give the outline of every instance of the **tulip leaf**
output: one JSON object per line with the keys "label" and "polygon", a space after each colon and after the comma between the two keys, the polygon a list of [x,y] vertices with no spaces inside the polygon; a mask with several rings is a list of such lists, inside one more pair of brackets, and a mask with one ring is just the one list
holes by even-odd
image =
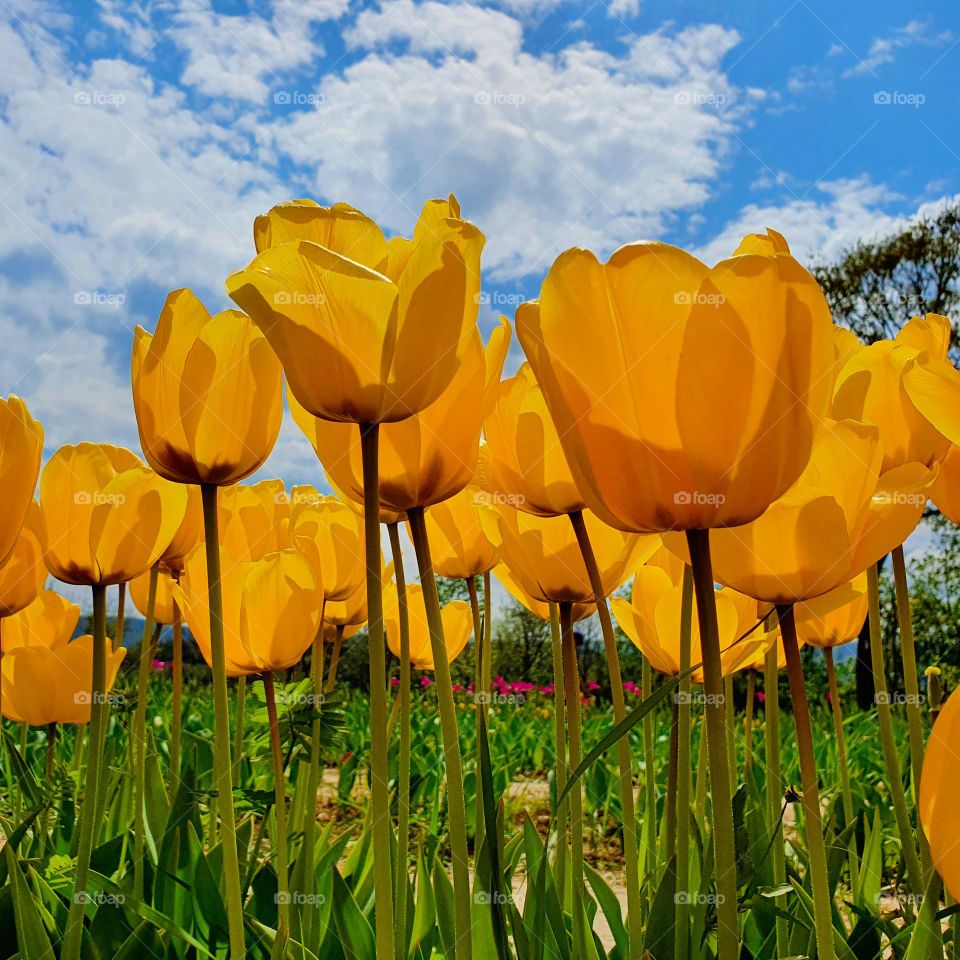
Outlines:
{"label": "tulip leaf", "polygon": [[17,942],[20,954],[23,960],[53,960],[55,954],[39,915],[32,895],[19,864],[9,844],[4,846],[4,857],[11,883]]}
{"label": "tulip leaf", "polygon": [[348,960],[373,960],[376,954],[375,937],[371,925],[360,909],[352,893],[337,869],[333,869],[333,915],[341,945]]}

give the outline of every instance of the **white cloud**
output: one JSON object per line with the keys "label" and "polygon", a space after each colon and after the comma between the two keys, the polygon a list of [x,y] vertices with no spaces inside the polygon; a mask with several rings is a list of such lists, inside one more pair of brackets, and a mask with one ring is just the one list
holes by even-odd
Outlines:
{"label": "white cloud", "polygon": [[843,77],[861,76],[867,74],[875,74],[879,68],[894,61],[897,50],[914,45],[929,45],[934,46],[949,42],[952,38],[950,31],[933,32],[927,22],[916,20],[912,20],[904,26],[895,30],[890,36],[874,38],[865,56],[852,67],[844,72]]}
{"label": "white cloud", "polygon": [[640,0],[610,0],[608,7],[608,16],[625,20],[637,16],[640,9]]}

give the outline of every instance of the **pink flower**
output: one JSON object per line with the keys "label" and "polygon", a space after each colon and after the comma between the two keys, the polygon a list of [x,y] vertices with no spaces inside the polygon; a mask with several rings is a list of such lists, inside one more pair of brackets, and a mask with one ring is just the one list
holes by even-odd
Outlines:
{"label": "pink flower", "polygon": [[551,683],[540,687],[539,691],[541,695],[548,696],[552,696],[555,691],[555,685]]}
{"label": "pink flower", "polygon": [[761,703],[765,703],[765,693],[762,691],[758,691],[756,695],[757,699]]}
{"label": "pink flower", "polygon": [[168,663],[164,661],[156,659],[152,659],[152,670],[163,671],[168,667]]}
{"label": "pink flower", "polygon": [[624,681],[623,686],[624,690],[636,696],[642,696],[642,689],[633,681]]}
{"label": "pink flower", "polygon": [[601,689],[601,685],[597,682],[593,680],[588,680],[586,684],[586,689],[591,692],[595,692]]}
{"label": "pink flower", "polygon": [[429,676],[423,675],[420,679],[420,685],[425,689],[431,687],[433,682]]}
{"label": "pink flower", "polygon": [[400,682],[399,678],[395,677],[391,677],[391,686],[395,688],[399,686]]}
{"label": "pink flower", "polygon": [[463,687],[459,684],[455,683],[451,684],[451,688],[452,692],[463,692]]}

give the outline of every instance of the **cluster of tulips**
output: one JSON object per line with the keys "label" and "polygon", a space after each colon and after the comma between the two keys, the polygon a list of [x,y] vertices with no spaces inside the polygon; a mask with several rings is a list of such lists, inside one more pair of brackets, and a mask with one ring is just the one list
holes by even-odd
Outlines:
{"label": "cluster of tulips", "polygon": [[[954,759],[960,700],[950,699],[925,746],[902,547],[931,497],[947,516],[960,521],[960,379],[948,360],[950,321],[934,314],[912,319],[895,341],[865,345],[834,323],[820,287],[775,232],[747,236],[731,257],[712,267],[666,243],[629,243],[603,264],[587,249],[567,250],[551,266],[537,299],[520,305],[514,324],[527,361],[512,378],[500,379],[513,330],[503,317],[484,346],[477,324],[483,235],[452,198],[427,202],[410,237],[386,237],[375,222],[348,204],[281,203],[254,223],[255,257],[225,282],[236,309],[212,315],[188,289],[169,294],[153,334],[137,329],[132,352],[133,395],[143,456],[102,443],[61,447],[45,465],[34,502],[44,434],[18,397],[0,403],[0,559],[3,716],[30,725],[79,724],[86,748],[75,877],[61,957],[80,957],[92,844],[102,807],[101,756],[119,661],[125,583],[148,622],[174,624],[171,779],[180,775],[183,620],[212,670],[216,802],[231,957],[245,956],[244,908],[238,862],[228,677],[262,679],[272,734],[277,823],[271,846],[281,895],[289,891],[285,777],[273,677],[311,653],[310,672],[315,691],[332,691],[342,642],[366,624],[369,645],[371,750],[369,764],[377,958],[407,956],[411,669],[432,670],[442,731],[457,960],[469,959],[477,876],[471,874],[460,741],[449,664],[474,639],[476,691],[490,690],[491,576],[552,627],[557,756],[556,883],[572,910],[574,957],[593,955],[584,874],[581,707],[574,622],[598,613],[609,671],[615,725],[630,727],[613,619],[644,654],[644,694],[658,671],[660,700],[672,694],[676,759],[668,822],[679,891],[689,884],[691,685],[701,686],[711,798],[717,957],[740,956],[730,682],[735,671],[763,672],[768,689],[786,667],[793,703],[818,958],[835,957],[835,934],[815,758],[799,645],[824,648],[841,751],[843,732],[831,648],[856,636],[869,611],[873,638],[879,636],[878,561],[893,553],[910,736],[911,779],[921,798],[915,824],[903,789],[881,643],[871,645],[889,790],[911,889],[939,898],[938,873],[960,898],[957,805],[941,783]],[[269,456],[281,424],[284,379],[292,416],[313,447],[336,495],[272,481],[241,485]],[[628,736],[617,739],[630,957],[640,957],[644,934],[635,775]],[[143,897],[145,720],[152,653],[142,644],[133,734],[136,801],[134,895]],[[42,587],[48,574],[93,589],[93,635],[71,640],[80,610]],[[388,647],[398,659],[399,777],[389,779]],[[775,697],[768,697],[768,803],[776,820],[785,787],[778,774]],[[280,896],[276,937],[281,955],[292,929],[307,944],[311,920]],[[676,958],[691,957],[689,899],[676,902]],[[470,602],[439,603],[436,575],[467,581]],[[419,583],[405,579],[400,535],[405,523],[415,550]],[[117,637],[107,638],[106,589],[121,585]],[[300,840],[306,878],[314,877],[315,817]],[[320,767],[317,718],[307,794],[316,797]],[[487,898],[499,924],[516,922],[497,898]],[[478,729],[486,723],[489,697],[475,696]],[[785,881],[783,841],[773,850],[774,870]],[[390,563],[381,554],[381,523],[388,528]],[[850,783],[844,782],[844,811],[853,817]],[[632,597],[610,597],[632,578]]]}

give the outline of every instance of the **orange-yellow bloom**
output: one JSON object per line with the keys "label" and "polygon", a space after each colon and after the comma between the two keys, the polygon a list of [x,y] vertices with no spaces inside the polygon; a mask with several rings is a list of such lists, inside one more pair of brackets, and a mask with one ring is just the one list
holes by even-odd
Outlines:
{"label": "orange-yellow bloom", "polygon": [[238,484],[220,491],[218,498],[218,513],[220,542],[227,553],[238,559],[249,561],[257,560],[267,554],[289,548],[291,544],[289,536],[289,499],[282,480],[272,479],[249,485]]}
{"label": "orange-yellow bloom", "polygon": [[322,419],[355,423],[378,423],[402,420],[430,406],[449,385],[462,360],[467,346],[463,331],[476,321],[483,234],[461,216],[454,198],[427,204],[411,241],[395,237],[384,252],[374,222],[339,204],[331,208],[292,205],[267,215],[269,230],[262,225],[256,240],[261,250],[248,266],[227,279],[227,291],[233,300],[250,313],[282,362],[292,394],[309,413]]}
{"label": "orange-yellow bloom", "polygon": [[[481,520],[491,541],[499,543],[502,560],[524,593],[541,602],[596,603],[572,525],[566,516],[544,518],[503,506],[494,506]],[[608,596],[627,580],[631,572],[660,546],[659,537],[627,534],[606,525],[586,511],[585,522],[596,557],[604,596]]]}
{"label": "orange-yellow bloom", "polygon": [[950,324],[946,317],[928,313],[925,318],[915,317],[908,322],[893,341],[879,341],[854,352],[841,370],[835,388],[831,415],[837,420],[850,419],[872,424],[879,430],[884,454],[881,468],[883,472],[905,463],[916,462],[929,466],[947,451],[948,441],[918,410],[909,397],[903,381],[904,372],[922,352],[934,360],[945,362],[950,338]]}
{"label": "orange-yellow bloom", "polygon": [[42,512],[37,501],[31,501],[24,523],[11,553],[0,568],[0,617],[7,618],[31,604],[43,587],[48,573],[44,560],[46,534]]}
{"label": "orange-yellow bloom", "polygon": [[483,449],[478,482],[491,495],[523,511],[545,516],[575,513],[586,505],[575,484],[556,430],[530,365],[525,362],[516,375],[499,384],[491,412],[484,423],[485,445]]}
{"label": "orange-yellow bloom", "polygon": [[490,540],[482,524],[483,511],[489,509],[485,499],[487,495],[473,487],[467,487],[456,495],[431,507],[425,514],[434,572],[440,576],[455,579],[468,579],[491,571],[500,559],[496,544]]}
{"label": "orange-yellow bloom", "polygon": [[930,498],[943,515],[954,524],[960,524],[960,447],[952,443],[939,462],[939,471],[930,491]]}
{"label": "orange-yellow bloom", "polygon": [[334,496],[320,497],[314,490],[315,499],[300,499],[307,488],[298,488],[291,513],[289,539],[309,560],[316,576],[322,583],[327,603],[345,601],[364,586],[365,576],[362,519],[355,509]]}
{"label": "orange-yellow bloom", "polygon": [[55,649],[66,644],[74,633],[80,616],[80,607],[51,590],[41,590],[35,600],[15,614],[5,617],[0,625],[0,648],[5,654],[20,646],[39,646]]}
{"label": "orange-yellow bloom", "polygon": [[15,394],[0,400],[0,500],[3,504],[2,517],[0,521],[0,565],[6,560],[14,548],[33,499],[43,448],[44,433],[41,424],[33,419],[25,402]]}
{"label": "orange-yellow bloom", "polygon": [[[385,424],[380,428],[379,480],[381,508],[399,514],[416,507],[425,507],[445,500],[463,489],[475,477],[483,419],[499,380],[510,339],[509,326],[502,320],[485,347],[475,326],[467,332],[463,362],[446,390],[425,410],[398,423]],[[358,431],[350,424],[336,423],[312,417],[289,392],[288,399],[295,420],[310,441],[335,487],[357,503],[363,503],[361,450]]]}
{"label": "orange-yellow bloom", "polygon": [[[434,670],[434,665],[430,636],[422,587],[417,583],[406,585],[406,591],[410,646],[410,660],[413,667],[419,670]],[[463,601],[453,600],[442,606],[443,636],[449,662],[453,662],[465,648],[473,629],[473,618],[470,605]],[[400,627],[399,602],[395,583],[386,584],[384,592],[384,622],[388,646],[395,656],[400,656]]]}
{"label": "orange-yellow bloom", "polygon": [[269,344],[247,316],[233,309],[212,316],[190,290],[182,289],[169,293],[152,336],[139,326],[135,332],[132,359],[133,395],[142,448],[148,462],[162,477],[182,483],[229,485],[249,476],[265,461],[276,441],[282,417],[281,367]]}
{"label": "orange-yellow bloom", "polygon": [[[809,463],[798,481],[757,520],[734,529],[715,531],[710,535],[714,577],[720,582],[768,603],[789,604],[820,596],[853,579],[907,538],[920,519],[935,472],[918,463],[907,463],[881,474],[883,454],[877,428],[852,421],[830,422],[820,432]],[[680,536],[667,536],[664,542],[681,556],[686,556],[686,543]]]}
{"label": "orange-yellow bloom", "polygon": [[[227,674],[233,676],[255,674],[287,668],[297,663],[315,638],[319,624],[323,597],[322,585],[318,582],[308,561],[298,551],[290,549],[269,554],[256,561],[239,560],[221,549],[221,578],[223,606],[224,648]],[[180,583],[172,586],[172,592],[207,663],[211,664],[210,625],[204,547],[198,547],[189,555]]]}
{"label": "orange-yellow bloom", "polygon": [[861,573],[848,584],[844,584],[816,599],[797,604],[794,609],[797,634],[800,641],[819,647],[833,647],[842,645],[858,637],[866,619],[868,611],[867,573]]}
{"label": "orange-yellow bloom", "polygon": [[131,580],[158,561],[174,537],[183,520],[187,503],[187,491],[180,485],[168,482],[146,467],[130,451],[104,444],[83,443],[59,448],[46,465],[40,481],[40,500],[47,532],[45,559],[49,571],[63,582],[86,585],[119,583]]}
{"label": "orange-yellow bloom", "polygon": [[933,863],[952,899],[960,898],[960,845],[956,842],[960,832],[960,806],[957,802],[957,755],[960,748],[960,691],[955,691],[948,699],[933,727],[925,750],[919,794],[919,819],[928,842]]}
{"label": "orange-yellow bloom", "polygon": [[605,265],[587,250],[571,249],[557,258],[542,285],[540,300],[521,305],[517,314],[517,334],[544,394],[579,492],[600,518],[623,529],[642,531],[701,529],[738,525],[755,519],[796,480],[808,459],[817,425],[827,410],[836,358],[830,310],[816,281],[784,248],[772,251],[772,240],[764,252],[744,252],[710,268],[680,249],[661,243],[634,243],[617,250]]}
{"label": "orange-yellow bloom", "polygon": [[169,571],[178,572],[182,569],[186,558],[196,545],[204,540],[204,527],[200,489],[195,485],[186,485],[187,497],[187,505],[183,520],[160,560],[161,565]]}
{"label": "orange-yellow bloom", "polygon": [[[515,600],[536,616],[546,621],[550,621],[550,603],[536,599],[525,592],[505,564],[501,563],[492,571],[495,577]],[[572,621],[577,622],[596,613],[596,603],[576,603],[571,606]]]}
{"label": "orange-yellow bloom", "polygon": [[[70,642],[52,647],[44,645],[24,645],[13,648],[0,662],[0,686],[2,690],[2,713],[7,719],[35,726],[44,726],[54,723],[85,723],[90,720],[94,637],[87,635]],[[105,696],[111,690],[126,650],[107,650]]]}
{"label": "orange-yellow bloom", "polygon": [[[156,592],[153,613],[155,623],[167,625],[172,624],[174,619],[173,610],[173,593],[174,577],[169,570],[161,566],[158,571]],[[151,574],[149,570],[129,582],[129,594],[135,607],[146,618],[149,602],[149,585]]]}

